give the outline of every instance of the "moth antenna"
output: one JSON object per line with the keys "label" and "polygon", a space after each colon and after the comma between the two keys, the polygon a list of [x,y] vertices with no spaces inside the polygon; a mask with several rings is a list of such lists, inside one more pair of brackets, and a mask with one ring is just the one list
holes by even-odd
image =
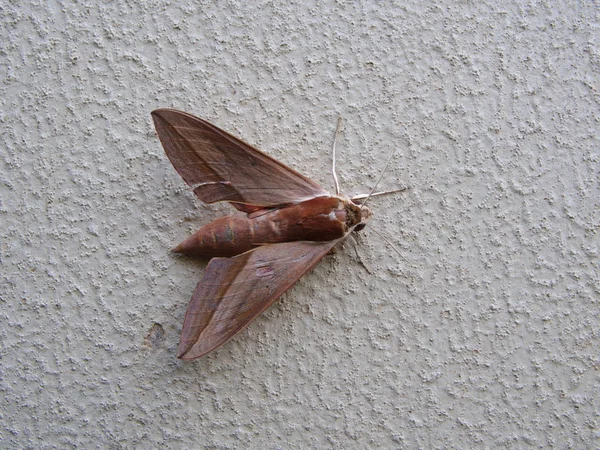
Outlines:
{"label": "moth antenna", "polygon": [[334,181],[335,187],[336,195],[340,196],[340,190],[339,183],[336,172],[336,142],[341,128],[342,122],[342,117],[339,115],[334,136],[332,148],[332,173]]}
{"label": "moth antenna", "polygon": [[392,249],[396,251],[401,258],[406,262],[408,262],[408,261],[401,253],[385,235],[372,226],[369,228],[372,230],[382,238]]}
{"label": "moth antenna", "polygon": [[388,160],[377,181],[366,198],[364,202],[363,201],[360,207],[362,209],[366,204],[369,200],[373,194],[375,190],[381,181],[392,160],[392,159],[395,155],[396,154],[398,149],[396,148]]}
{"label": "moth antenna", "polygon": [[358,245],[357,241],[351,233],[349,236],[348,234],[348,239],[352,242],[356,255],[357,259],[364,268],[369,274],[373,273],[369,266],[362,260],[358,251]]}

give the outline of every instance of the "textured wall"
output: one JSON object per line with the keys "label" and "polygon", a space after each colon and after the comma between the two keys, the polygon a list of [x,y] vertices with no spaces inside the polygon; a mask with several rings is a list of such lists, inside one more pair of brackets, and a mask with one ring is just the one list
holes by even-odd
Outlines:
{"label": "textured wall", "polygon": [[[93,6],[67,2],[1,3],[1,25],[0,292],[0,447],[5,448],[271,448],[594,447],[600,439],[599,199],[600,45],[598,41],[599,9],[593,2],[331,2],[184,2],[158,6],[140,0]],[[228,207],[201,205],[171,167],[154,133],[149,114],[156,107],[177,107],[212,121],[330,188],[329,153],[337,115],[344,116],[346,127],[338,146],[341,183],[348,194],[368,191],[394,148],[401,149],[381,187],[410,186],[407,192],[372,202],[373,226],[390,237],[403,259],[367,227],[355,253],[351,245],[325,260],[246,330],[210,356],[187,364],[174,358],[187,301],[203,270],[204,263],[172,255],[168,249]]]}

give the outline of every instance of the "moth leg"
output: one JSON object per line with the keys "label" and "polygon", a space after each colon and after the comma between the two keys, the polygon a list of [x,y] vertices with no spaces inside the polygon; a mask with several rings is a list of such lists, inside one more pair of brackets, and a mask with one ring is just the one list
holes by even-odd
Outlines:
{"label": "moth leg", "polygon": [[[341,241],[331,248],[327,254],[328,255],[332,255],[336,254],[341,251],[344,244],[345,240],[341,240]],[[348,235],[348,237],[351,237],[351,235]]]}
{"label": "moth leg", "polygon": [[[356,239],[352,235],[348,235],[349,239],[352,243],[355,250],[356,257],[360,264],[367,272],[367,273],[372,274],[374,273],[371,269],[369,265],[364,262],[360,255],[358,251],[358,244]],[[359,236],[361,235],[356,235]]]}
{"label": "moth leg", "polygon": [[[408,187],[405,187],[396,189],[393,190],[376,192],[370,195],[370,197],[374,197],[378,196],[391,194],[405,191],[409,189]],[[369,197],[369,194],[359,194],[357,195],[352,197],[351,199],[355,204],[359,205],[364,202],[362,201]]]}
{"label": "moth leg", "polygon": [[369,200],[373,195],[374,194],[377,187],[381,181],[391,162],[398,150],[398,148],[396,148],[389,158],[377,181],[365,199],[361,204],[361,208],[364,207]]}
{"label": "moth leg", "polygon": [[387,243],[404,261],[408,262],[408,261],[402,254],[386,236],[375,228],[371,226],[370,229],[373,231]]}

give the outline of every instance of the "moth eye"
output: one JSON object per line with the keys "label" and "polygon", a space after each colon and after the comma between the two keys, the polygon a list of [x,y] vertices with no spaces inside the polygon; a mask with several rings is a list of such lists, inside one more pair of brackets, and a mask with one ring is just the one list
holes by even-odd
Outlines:
{"label": "moth eye", "polygon": [[365,223],[360,223],[355,227],[355,231],[360,231],[364,229],[366,225]]}

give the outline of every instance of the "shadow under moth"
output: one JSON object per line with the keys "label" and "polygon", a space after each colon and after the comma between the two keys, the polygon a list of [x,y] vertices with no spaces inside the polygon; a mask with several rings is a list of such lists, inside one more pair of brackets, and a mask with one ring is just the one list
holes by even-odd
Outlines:
{"label": "shadow under moth", "polygon": [[174,248],[175,252],[207,258],[211,258],[193,294],[186,313],[177,354],[178,358],[189,360],[205,355],[223,344],[243,329],[300,279],[308,271],[339,243],[347,238],[352,232],[362,230],[372,213],[365,205],[370,197],[396,191],[376,192],[351,198],[340,195],[335,168],[335,138],[333,146],[333,173],[337,195],[332,195],[312,180],[204,120],[176,110],[159,109],[151,112],[157,133],[168,157],[176,170],[203,203],[228,202],[239,212],[215,220],[205,225],[189,238]]}

